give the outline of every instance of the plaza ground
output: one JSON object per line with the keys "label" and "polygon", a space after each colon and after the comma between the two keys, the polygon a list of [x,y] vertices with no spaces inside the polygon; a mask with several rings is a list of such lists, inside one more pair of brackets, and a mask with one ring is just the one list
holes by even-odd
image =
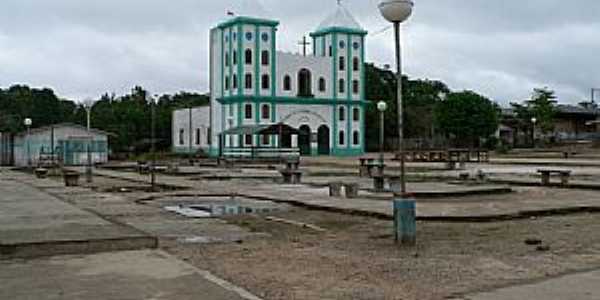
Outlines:
{"label": "plaza ground", "polygon": [[[600,187],[596,190],[600,169],[592,158],[565,161],[558,158],[539,158],[522,163],[521,159],[493,158],[490,164],[468,164],[466,170],[448,171],[440,164],[409,164],[410,189],[417,192],[418,244],[415,248],[399,248],[393,241],[389,193],[377,194],[370,190],[371,180],[358,178],[355,158],[311,158],[303,161],[301,168],[305,174],[304,185],[285,185],[278,183],[280,173],[264,166],[223,169],[208,166],[180,167],[180,174],[157,176],[164,189],[158,193],[148,193],[148,177],[126,169],[97,169],[93,185],[73,188],[64,188],[59,178],[35,179],[30,175],[5,169],[0,172],[1,189],[0,212],[1,277],[1,298],[27,299],[36,295],[46,299],[74,299],[81,295],[94,299],[119,299],[117,293],[125,293],[132,299],[186,299],[203,294],[202,299],[583,299],[596,299],[600,292],[597,286],[600,263],[600,223],[596,221],[600,206]],[[249,203],[274,203],[287,207],[281,211],[200,219],[188,218],[165,210],[164,206],[204,202],[223,203],[235,199]],[[536,170],[545,164],[554,163],[573,170],[573,182],[586,184],[586,188],[540,188]],[[329,197],[325,184],[332,181],[357,182],[361,188],[357,199]],[[456,182],[460,172],[475,174],[480,170],[488,174],[489,182]],[[111,293],[101,289],[113,282],[110,276],[123,281]],[[42,248],[12,247],[6,245],[43,245],[45,241],[53,247]],[[74,240],[87,240],[87,247],[69,245]],[[111,249],[110,238],[122,241],[119,248]],[[53,272],[64,274],[56,278],[41,275]]]}

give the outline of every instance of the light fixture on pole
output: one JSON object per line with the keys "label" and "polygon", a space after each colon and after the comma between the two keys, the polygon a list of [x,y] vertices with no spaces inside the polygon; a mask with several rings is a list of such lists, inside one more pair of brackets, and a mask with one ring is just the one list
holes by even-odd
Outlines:
{"label": "light fixture on pole", "polygon": [[532,140],[533,148],[535,148],[536,144],[535,139],[536,141],[536,126],[538,119],[534,117],[530,119],[533,126],[532,133]]}
{"label": "light fixture on pole", "polygon": [[30,146],[30,128],[32,125],[32,119],[30,118],[25,118],[24,121],[24,125],[26,126],[27,130],[27,138],[26,136],[27,143],[26,141],[27,147],[27,164],[29,169],[31,169],[32,165],[31,153]]}
{"label": "light fixture on pole", "polygon": [[156,105],[155,100],[158,99],[158,95],[155,95],[155,97],[150,96],[151,114],[151,164],[150,168],[151,180],[151,186],[152,192],[156,192],[155,185],[156,187],[156,177],[155,173],[156,167],[156,154],[155,143],[156,135],[155,131],[156,127]]}
{"label": "light fixture on pole", "polygon": [[87,135],[88,135],[86,151],[87,153],[86,176],[86,181],[91,184],[93,180],[92,167],[92,156],[91,149],[93,138],[91,132],[91,115],[92,109],[94,105],[94,101],[88,97],[83,103],[83,105],[86,111],[86,119],[87,117],[86,123]]}
{"label": "light fixture on pole", "polygon": [[394,25],[395,43],[395,51],[397,67],[397,97],[398,119],[398,134],[399,138],[398,145],[401,165],[400,184],[400,199],[394,199],[394,229],[396,241],[404,245],[413,246],[416,244],[416,204],[414,199],[409,199],[406,189],[405,168],[404,137],[402,89],[402,70],[401,39],[400,24],[408,19],[412,13],[414,4],[411,0],[382,0],[379,5],[379,10],[383,17]]}
{"label": "light fixture on pole", "polygon": [[385,122],[384,118],[385,112],[387,109],[387,103],[383,101],[381,101],[377,103],[377,108],[380,113],[380,135],[379,139],[380,145],[379,144],[380,150],[380,163],[383,167],[384,163],[384,128]]}

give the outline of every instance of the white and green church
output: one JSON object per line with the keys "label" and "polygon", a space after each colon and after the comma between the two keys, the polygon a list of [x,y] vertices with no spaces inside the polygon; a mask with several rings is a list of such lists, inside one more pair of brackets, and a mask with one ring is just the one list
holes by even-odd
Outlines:
{"label": "white and green church", "polygon": [[328,155],[339,156],[358,156],[365,152],[365,110],[367,103],[365,96],[365,40],[367,33],[343,5],[338,5],[336,11],[324,20],[310,35],[312,39],[312,53],[295,54],[277,50],[278,21],[247,16],[233,16],[214,27],[210,32],[210,106],[175,111],[173,117],[173,143],[175,151],[183,152],[203,150],[213,156],[242,155],[250,153],[275,153],[295,150],[304,156]]}

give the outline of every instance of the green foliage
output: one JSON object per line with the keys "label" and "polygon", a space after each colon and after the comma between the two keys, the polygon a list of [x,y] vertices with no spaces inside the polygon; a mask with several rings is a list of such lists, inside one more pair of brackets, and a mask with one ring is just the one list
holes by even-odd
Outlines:
{"label": "green foliage", "polygon": [[465,92],[450,93],[445,101],[440,102],[436,105],[435,112],[435,120],[439,127],[443,132],[452,136],[464,146],[475,146],[480,138],[486,138],[493,134],[498,128],[498,107],[490,100],[472,91],[463,91]]}
{"label": "green foliage", "polygon": [[554,128],[554,118],[556,114],[556,97],[554,92],[546,88],[536,88],[533,92],[532,98],[526,102],[527,106],[531,113],[537,120],[537,125],[540,130],[544,133],[551,132]]}

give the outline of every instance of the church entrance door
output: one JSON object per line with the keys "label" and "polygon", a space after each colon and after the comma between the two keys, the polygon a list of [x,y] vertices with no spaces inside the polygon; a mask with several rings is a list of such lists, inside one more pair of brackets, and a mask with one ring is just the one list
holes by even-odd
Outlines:
{"label": "church entrance door", "polygon": [[330,131],[328,126],[324,125],[323,125],[318,128],[318,154],[321,155],[330,155]]}
{"label": "church entrance door", "polygon": [[300,150],[300,155],[305,156],[311,155],[311,130],[309,126],[307,125],[302,125],[299,129],[298,142],[298,146]]}

